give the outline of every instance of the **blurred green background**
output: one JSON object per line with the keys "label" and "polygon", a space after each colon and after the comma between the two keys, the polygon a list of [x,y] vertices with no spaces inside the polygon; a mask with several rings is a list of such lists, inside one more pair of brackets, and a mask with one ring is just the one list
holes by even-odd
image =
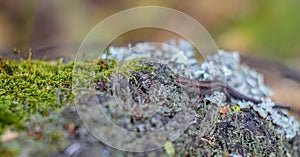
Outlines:
{"label": "blurred green background", "polygon": [[[183,1],[177,0],[154,0],[150,1],[140,0],[116,0],[112,1],[98,0],[74,0],[70,1],[54,0],[0,0],[0,55],[6,55],[12,52],[14,48],[22,49],[23,47],[32,48],[35,53],[45,53],[52,58],[70,55],[71,51],[76,52],[80,42],[89,31],[99,22],[110,15],[119,11],[133,7],[147,5],[152,5],[163,6],[173,8],[183,12],[198,20],[210,33],[215,40],[219,48],[230,50],[236,50],[243,54],[260,57],[268,58],[293,65],[295,65],[299,62],[300,54],[300,15],[299,11],[300,4],[300,0],[268,0],[264,1],[258,0],[228,0],[224,1],[214,0],[204,0],[200,1],[196,0]],[[166,35],[160,31],[153,33],[144,30],[131,33],[122,39],[118,44],[125,44],[132,42],[147,40],[165,41],[173,35]]]}

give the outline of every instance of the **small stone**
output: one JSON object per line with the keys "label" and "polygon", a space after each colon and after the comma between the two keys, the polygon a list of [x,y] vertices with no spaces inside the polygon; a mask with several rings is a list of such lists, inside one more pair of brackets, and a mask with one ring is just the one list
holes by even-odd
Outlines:
{"label": "small stone", "polygon": [[18,135],[19,136],[17,132],[12,131],[9,129],[7,129],[1,136],[1,142],[9,142],[14,141],[17,137],[18,139]]}
{"label": "small stone", "polygon": [[81,145],[79,143],[75,143],[71,145],[63,152],[67,155],[70,156],[74,154],[74,153],[80,149]]}

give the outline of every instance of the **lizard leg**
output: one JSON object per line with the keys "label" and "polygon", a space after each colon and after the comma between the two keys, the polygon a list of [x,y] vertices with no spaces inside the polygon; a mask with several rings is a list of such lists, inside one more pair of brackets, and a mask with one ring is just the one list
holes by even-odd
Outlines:
{"label": "lizard leg", "polygon": [[223,90],[222,88],[222,90],[226,97],[226,100],[229,104],[231,101],[230,97],[231,99],[232,96],[231,95],[225,87]]}
{"label": "lizard leg", "polygon": [[212,88],[201,91],[198,99],[192,104],[192,108],[195,109],[196,109],[197,105],[201,102],[203,101],[205,95],[213,93],[214,91],[218,91],[222,90],[222,87],[220,86],[215,86],[217,87],[212,87]]}
{"label": "lizard leg", "polygon": [[199,98],[190,106],[194,109],[196,109],[197,105],[202,101],[203,101],[204,97],[202,93],[201,95],[200,93]]}

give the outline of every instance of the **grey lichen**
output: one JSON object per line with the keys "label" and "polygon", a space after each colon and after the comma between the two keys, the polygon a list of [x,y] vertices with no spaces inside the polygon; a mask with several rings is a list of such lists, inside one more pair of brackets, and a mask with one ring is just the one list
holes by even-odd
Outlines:
{"label": "grey lichen", "polygon": [[[212,56],[209,56],[205,62],[201,64],[201,75],[198,76],[200,80],[211,80],[220,78],[224,73],[226,78],[225,79],[229,86],[246,95],[254,98],[264,100],[259,104],[255,104],[251,102],[246,102],[242,100],[234,100],[232,105],[238,104],[242,109],[252,107],[262,117],[266,118],[281,128],[277,131],[283,134],[288,138],[292,138],[296,136],[299,132],[299,124],[295,117],[290,115],[282,110],[274,109],[275,103],[268,96],[272,95],[272,90],[264,84],[263,80],[263,76],[254,70],[245,65],[240,65],[240,58],[237,52],[230,53],[220,49],[219,53]],[[207,100],[222,100],[220,94],[214,94],[209,96],[208,96]],[[214,71],[212,72],[208,70],[210,70],[207,65],[211,65],[209,67],[213,67]],[[220,106],[225,103],[221,101],[222,102],[216,103]]]}
{"label": "grey lichen", "polygon": [[[246,102],[242,100],[231,100],[235,102],[230,105],[238,104],[243,109],[251,107],[261,116],[271,121],[275,124],[280,126],[282,128],[278,131],[286,136],[286,137],[291,138],[298,134],[299,124],[293,116],[289,116],[281,111],[272,108],[275,104],[269,97],[272,93],[271,88],[264,84],[263,75],[257,72],[246,65],[242,65],[240,57],[237,52],[228,52],[224,50],[220,50],[218,54],[207,56],[206,60],[201,64],[198,63],[195,56],[195,51],[190,43],[182,39],[179,40],[177,44],[174,39],[168,42],[172,47],[162,44],[160,48],[150,43],[140,43],[133,47],[130,46],[126,47],[111,47],[109,57],[117,59],[120,61],[137,57],[148,57],[155,61],[161,62],[168,65],[175,73],[191,78],[202,80],[211,80],[218,79],[226,82],[230,86],[245,95],[253,98],[262,100],[263,102],[259,104],[254,104],[251,102]],[[212,95],[207,95],[205,99],[215,103],[219,106],[223,106],[226,105],[224,94],[216,92]],[[102,58],[106,57],[105,54]]]}

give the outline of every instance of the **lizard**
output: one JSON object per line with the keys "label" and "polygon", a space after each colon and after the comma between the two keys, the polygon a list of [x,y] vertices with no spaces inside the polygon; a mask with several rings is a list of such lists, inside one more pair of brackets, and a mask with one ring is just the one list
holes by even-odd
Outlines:
{"label": "lizard", "polygon": [[225,94],[227,98],[233,97],[233,98],[246,100],[247,101],[251,101],[257,104],[262,102],[261,100],[257,100],[255,99],[242,94],[226,84],[225,82],[217,80],[207,81],[200,81],[191,79],[184,77],[179,77],[173,81],[178,86],[186,90],[190,93],[196,93],[200,95],[200,101],[202,101],[204,96],[205,95],[210,94],[215,91],[223,91]]}
{"label": "lizard", "polygon": [[[232,87],[226,84],[225,82],[217,80],[207,81],[203,81],[190,79],[185,77],[179,77],[174,80],[174,84],[186,90],[190,93],[194,93],[199,94],[199,98],[193,105],[193,106],[202,101],[203,101],[205,95],[213,93],[215,91],[223,91],[226,96],[229,101],[231,97],[248,101],[250,101],[256,104],[262,103],[262,100],[258,100],[247,96],[237,91]],[[275,108],[280,108],[290,110],[292,109],[288,106],[276,105],[272,107]]]}

